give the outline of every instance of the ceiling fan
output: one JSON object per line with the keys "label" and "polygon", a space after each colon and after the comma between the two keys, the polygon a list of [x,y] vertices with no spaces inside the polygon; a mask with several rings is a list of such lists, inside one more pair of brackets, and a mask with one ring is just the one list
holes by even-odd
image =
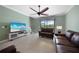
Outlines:
{"label": "ceiling fan", "polygon": [[[47,16],[49,14],[44,14],[44,12],[45,12],[50,8],[47,7],[42,10],[40,10],[40,7],[42,6],[38,5],[39,10],[37,11],[34,9],[30,7],[30,9],[36,12],[36,14],[40,16],[41,15],[46,15]],[[32,15],[34,15],[33,13]]]}

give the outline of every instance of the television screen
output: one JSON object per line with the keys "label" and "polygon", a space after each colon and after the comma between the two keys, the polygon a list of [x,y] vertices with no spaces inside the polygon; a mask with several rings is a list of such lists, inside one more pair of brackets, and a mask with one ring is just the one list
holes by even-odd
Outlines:
{"label": "television screen", "polygon": [[20,31],[26,30],[26,24],[24,23],[18,23],[12,22],[10,25],[10,30],[11,32]]}

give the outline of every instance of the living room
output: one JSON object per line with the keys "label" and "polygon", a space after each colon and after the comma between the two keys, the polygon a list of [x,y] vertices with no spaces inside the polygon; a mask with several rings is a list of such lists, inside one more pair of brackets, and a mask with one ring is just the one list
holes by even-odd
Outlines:
{"label": "living room", "polygon": [[[35,9],[35,7],[37,11],[39,9],[38,6],[39,5],[31,5],[33,6],[27,5],[1,5],[0,8],[0,20],[1,18],[0,23],[0,33],[1,33],[0,35],[1,47],[0,47],[1,49],[6,48],[6,45],[15,45],[15,48],[16,46],[18,52],[25,53],[31,52],[32,53],[54,53],[58,52],[56,50],[55,44],[53,42],[53,36],[54,34],[58,34],[58,30],[60,30],[60,34],[65,34],[66,31],[69,30],[76,32],[79,32],[78,24],[79,20],[78,21],[79,15],[78,17],[79,13],[79,6],[77,5],[49,5],[45,6],[40,5],[41,10],[42,9],[46,7],[50,8],[47,11],[47,13],[48,15],[39,16],[39,15],[34,12],[34,11],[29,8],[30,7]],[[43,20],[47,22],[43,22],[43,23],[52,24],[49,22],[53,22],[52,25],[54,27],[51,27],[55,29],[54,30],[51,36],[52,36],[52,38],[40,37],[39,36],[39,32],[41,29],[41,25]],[[21,27],[22,26],[24,27],[20,28],[21,31],[15,30],[15,28],[12,27],[16,27],[17,28],[19,25],[18,25],[16,24],[20,24]],[[23,35],[24,36],[18,37],[17,38],[17,34],[18,36],[21,35],[16,33],[22,33],[22,32],[23,30]],[[35,15],[27,16],[28,9],[29,11],[30,9],[29,14],[33,14]],[[46,25],[45,25],[44,24],[45,28],[50,27]],[[10,34],[11,35],[13,36],[12,40],[11,38]],[[16,26],[11,27],[13,26],[11,25],[16,25]],[[24,13],[22,12],[23,10],[24,12]],[[14,38],[15,35],[16,37]],[[62,53],[64,52],[59,52]],[[26,12],[25,10],[26,8]],[[25,28],[26,26],[26,30]],[[72,50],[71,52],[73,52]],[[54,9],[55,8],[57,9]]]}

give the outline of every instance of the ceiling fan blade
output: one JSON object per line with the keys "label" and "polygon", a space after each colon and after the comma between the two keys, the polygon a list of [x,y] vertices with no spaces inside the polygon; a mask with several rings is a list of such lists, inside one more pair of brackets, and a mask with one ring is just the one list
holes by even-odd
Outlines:
{"label": "ceiling fan blade", "polygon": [[37,11],[30,7],[30,9],[36,12],[37,12]]}
{"label": "ceiling fan blade", "polygon": [[40,10],[40,14],[41,14],[48,10],[50,8],[47,7],[41,11]]}
{"label": "ceiling fan blade", "polygon": [[40,15],[44,15],[48,16],[48,14],[42,14]]}

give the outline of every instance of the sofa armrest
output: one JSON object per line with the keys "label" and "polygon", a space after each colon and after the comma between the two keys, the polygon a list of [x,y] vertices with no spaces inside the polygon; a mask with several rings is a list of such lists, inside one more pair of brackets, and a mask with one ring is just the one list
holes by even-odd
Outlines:
{"label": "sofa armrest", "polygon": [[16,49],[14,45],[10,45],[12,46],[9,46],[1,50],[0,49],[0,53],[16,53]]}

